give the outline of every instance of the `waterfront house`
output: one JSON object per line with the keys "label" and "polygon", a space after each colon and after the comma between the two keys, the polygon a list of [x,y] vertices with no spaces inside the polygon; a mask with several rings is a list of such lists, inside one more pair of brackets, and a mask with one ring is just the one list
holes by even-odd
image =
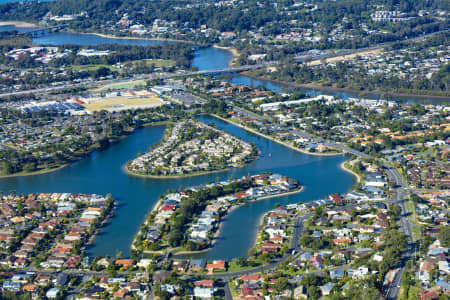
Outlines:
{"label": "waterfront house", "polygon": [[192,259],[194,260],[190,260],[190,269],[193,271],[202,271],[206,266],[206,261],[203,259]]}
{"label": "waterfront house", "polygon": [[216,270],[226,270],[226,262],[223,260],[217,260],[210,264],[207,264],[206,267],[207,271],[208,269],[208,273],[212,273]]}
{"label": "waterfront house", "polygon": [[126,269],[133,266],[134,262],[134,260],[130,259],[118,259],[115,261],[115,265],[117,265],[124,268],[125,269]]}
{"label": "waterfront house", "polygon": [[332,194],[328,196],[330,197],[328,198],[332,201],[334,202],[332,203],[339,204],[344,200],[341,196],[342,195],[336,194]]}

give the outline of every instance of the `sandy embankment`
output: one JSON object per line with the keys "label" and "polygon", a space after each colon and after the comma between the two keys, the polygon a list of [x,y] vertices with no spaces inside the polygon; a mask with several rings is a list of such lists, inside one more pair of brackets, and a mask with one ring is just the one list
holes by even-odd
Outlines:
{"label": "sandy embankment", "polygon": [[26,22],[20,21],[0,21],[0,26],[14,26],[18,27],[25,28],[37,27],[38,25]]}
{"label": "sandy embankment", "polygon": [[345,55],[333,57],[328,58],[324,59],[313,60],[307,63],[307,65],[312,66],[321,64],[325,62],[325,63],[336,62],[356,58],[354,57],[360,56],[379,53],[383,50],[381,49],[372,49],[374,50],[369,50],[361,52],[357,52],[352,54]]}
{"label": "sandy embankment", "polygon": [[240,123],[235,122],[229,119],[223,118],[215,114],[213,116],[225,122],[232,124],[241,128],[247,131],[255,134],[265,138],[282,145],[298,152],[309,155],[320,156],[333,156],[342,155],[342,153],[329,153],[311,152],[301,149],[295,146],[290,143],[281,141],[272,137],[259,132],[258,131],[244,125]]}
{"label": "sandy embankment", "polygon": [[94,35],[105,38],[115,39],[119,39],[138,40],[154,41],[171,42],[177,42],[184,43],[195,44],[197,43],[191,41],[166,38],[148,38],[144,37],[128,36],[117,36],[108,34],[96,33],[92,33],[86,32],[88,33],[81,33],[83,34],[90,35]]}
{"label": "sandy embankment", "polygon": [[341,169],[343,169],[345,171],[350,173],[356,177],[357,181],[357,183],[360,183],[361,182],[361,178],[360,175],[345,166],[345,163],[349,162],[350,164],[350,160],[349,160],[342,162],[340,165]]}
{"label": "sandy embankment", "polygon": [[219,49],[230,51],[232,53],[233,57],[228,63],[228,66],[231,67],[234,63],[236,60],[240,55],[239,51],[235,48],[222,46],[217,45],[213,45],[214,48]]}

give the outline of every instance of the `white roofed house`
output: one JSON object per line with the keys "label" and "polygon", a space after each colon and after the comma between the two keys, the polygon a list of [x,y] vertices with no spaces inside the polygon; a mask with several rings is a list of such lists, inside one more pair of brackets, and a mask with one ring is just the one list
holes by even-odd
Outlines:
{"label": "white roofed house", "polygon": [[212,299],[214,296],[214,288],[195,287],[193,291],[193,293],[194,297],[198,297],[204,299]]}

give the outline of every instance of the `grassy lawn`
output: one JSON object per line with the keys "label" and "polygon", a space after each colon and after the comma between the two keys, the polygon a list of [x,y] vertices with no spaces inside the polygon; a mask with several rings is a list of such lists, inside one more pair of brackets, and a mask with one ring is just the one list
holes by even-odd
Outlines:
{"label": "grassy lawn", "polygon": [[111,69],[111,71],[115,71],[119,70],[114,66],[101,64],[92,64],[88,65],[73,65],[69,67],[76,71],[95,71],[98,69],[103,67]]}
{"label": "grassy lawn", "polygon": [[413,286],[409,286],[408,293],[408,297],[404,297],[407,295],[404,295],[404,288],[403,290],[402,288],[403,292],[401,296],[404,298],[401,298],[399,295],[399,299],[419,299],[419,294],[421,290],[420,288]]}
{"label": "grassy lawn", "polygon": [[20,150],[20,148],[15,144],[8,142],[9,143],[0,144],[5,146],[7,147],[14,148],[12,149]]}
{"label": "grassy lawn", "polygon": [[118,83],[110,84],[104,86],[99,88],[95,89],[95,91],[103,91],[109,89],[132,89],[138,86],[145,86],[146,84],[147,83],[143,80],[137,80],[133,81],[130,81]]}
{"label": "grassy lawn", "polygon": [[67,166],[66,164],[64,165],[60,165],[50,166],[46,168],[44,167],[36,167],[38,168],[34,171],[29,172],[25,171],[17,172],[18,173],[7,174],[3,172],[0,173],[0,178],[14,177],[19,176],[23,176],[36,175],[43,174],[55,171]]}
{"label": "grassy lawn", "polygon": [[421,226],[418,222],[416,217],[415,210],[415,206],[413,202],[411,201],[407,201],[405,206],[406,208],[406,210],[409,215],[409,219],[413,226],[412,230],[413,240],[415,241],[419,239],[420,239],[421,235],[421,229],[420,231]]}
{"label": "grassy lawn", "polygon": [[167,66],[174,66],[175,64],[176,63],[172,60],[154,59],[146,59],[142,60],[139,60],[131,61],[131,63],[135,64],[143,61],[147,63],[147,65],[153,65],[157,68]]}
{"label": "grassy lawn", "polygon": [[234,261],[232,261],[228,263],[228,268],[227,272],[236,272],[243,271],[249,269],[255,268],[256,267],[252,267],[246,266],[244,267],[237,265],[238,264]]}
{"label": "grassy lawn", "polygon": [[[228,267],[227,271],[215,271],[214,274],[218,274],[232,272],[236,272],[245,271],[245,270],[257,268],[259,266],[246,266],[244,267],[237,265],[238,264],[234,261],[232,261],[228,263]],[[260,263],[259,261],[258,263]]]}
{"label": "grassy lawn", "polygon": [[414,227],[412,228],[412,232],[413,240],[416,241],[420,239],[421,237],[421,231],[420,224],[418,227]]}
{"label": "grassy lawn", "polygon": [[406,212],[410,214],[409,217],[410,221],[415,223],[417,222],[415,216],[415,207],[413,202],[408,200],[406,203]]}
{"label": "grassy lawn", "polygon": [[233,280],[230,280],[229,283],[229,285],[233,299],[237,299],[239,297],[240,291],[236,286]]}
{"label": "grassy lawn", "polygon": [[156,97],[142,98],[113,97],[107,98],[97,100],[85,105],[85,108],[89,111],[96,111],[106,109],[114,108],[131,106],[148,105],[156,105],[161,104],[164,102]]}

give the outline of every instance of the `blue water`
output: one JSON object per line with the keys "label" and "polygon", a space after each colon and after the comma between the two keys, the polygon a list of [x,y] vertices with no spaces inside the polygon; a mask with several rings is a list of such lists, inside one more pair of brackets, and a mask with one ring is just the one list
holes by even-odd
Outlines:
{"label": "blue water", "polygon": [[[146,45],[157,44],[166,42],[147,40],[119,39],[109,38],[105,38],[94,35],[90,35],[63,33],[57,33],[34,39],[33,41],[38,44],[49,44],[53,45],[68,44],[90,45],[105,44],[119,44]],[[308,95],[318,95],[322,94],[329,95],[333,95],[345,99],[352,97],[360,98],[359,93],[333,91],[317,88],[299,88],[281,84],[265,80],[257,80],[243,75],[237,74],[231,78],[231,83],[244,84],[253,87],[262,86],[272,91],[289,93],[293,91],[297,91],[302,92]],[[192,64],[202,70],[210,70],[226,68],[233,55],[227,50],[212,48],[197,49],[196,55]],[[445,104],[450,103],[449,99],[437,99],[424,96],[415,97],[413,96],[395,96],[388,99],[404,103]],[[382,99],[382,95],[368,93],[361,97],[371,99]]]}
{"label": "blue water", "polygon": [[228,66],[228,62],[234,57],[230,51],[215,48],[211,47],[212,48],[205,48],[199,49],[196,53],[192,66],[196,67],[200,70],[212,70],[225,68]]}
{"label": "blue water", "polygon": [[[13,190],[24,193],[45,192],[67,192],[112,194],[120,204],[116,214],[104,231],[95,240],[95,245],[88,249],[89,255],[114,255],[118,249],[127,255],[134,235],[148,212],[161,194],[170,189],[175,189],[181,186],[190,186],[234,176],[238,177],[265,171],[278,172],[295,178],[305,185],[305,190],[300,194],[255,202],[241,208],[232,213],[225,222],[218,242],[214,249],[203,256],[210,258],[218,258],[229,259],[246,255],[253,243],[260,216],[277,203],[283,204],[308,201],[324,197],[331,193],[343,193],[354,183],[352,176],[337,167],[346,157],[322,157],[305,155],[271,141],[247,132],[237,127],[213,118],[203,116],[202,120],[216,123],[218,127],[226,130],[248,141],[255,142],[262,153],[261,157],[244,168],[208,175],[179,179],[148,179],[129,176],[120,168],[138,153],[147,151],[148,146],[158,142],[163,135],[164,127],[160,126],[137,130],[133,135],[101,152],[96,152],[83,160],[57,172],[35,176],[0,179],[0,188],[4,193]],[[161,43],[152,41],[107,39],[91,35],[57,33],[33,40],[37,43],[58,45],[59,44],[74,43],[91,45],[103,43],[138,44]],[[225,67],[232,56],[230,52],[220,49],[197,49],[193,64],[201,70],[210,70]],[[277,91],[290,91],[292,88],[266,81],[254,80],[245,76],[237,75],[230,81],[255,86],[261,85]],[[323,92],[319,90],[306,90],[310,94]]]}
{"label": "blue water", "polygon": [[133,238],[143,220],[160,195],[170,189],[175,189],[181,186],[190,186],[226,178],[231,175],[239,177],[264,171],[279,172],[297,179],[306,186],[306,190],[301,194],[253,203],[234,212],[225,223],[224,229],[216,248],[206,255],[210,258],[224,258],[228,259],[239,256],[245,256],[252,243],[258,225],[259,217],[276,203],[289,203],[313,200],[335,192],[344,192],[354,183],[351,175],[341,170],[338,166],[345,158],[341,156],[337,157],[323,157],[304,155],[266,139],[247,132],[237,127],[209,117],[201,117],[206,122],[215,122],[218,126],[248,141],[255,142],[263,154],[261,158],[242,168],[214,174],[180,179],[151,179],[129,176],[122,170],[122,166],[139,152],[145,152],[149,146],[159,141],[165,131],[163,126],[151,127],[138,130],[129,137],[103,151],[93,153],[87,158],[57,172],[33,176],[0,179],[0,190],[6,192],[14,189],[19,193],[54,192],[92,193],[104,194],[111,193],[119,203],[116,215],[101,234],[95,240],[95,244],[87,250],[90,255],[114,255],[118,249],[127,255]]}
{"label": "blue water", "polygon": [[19,27],[12,25],[4,25],[0,26],[0,32],[3,31],[16,31],[21,33],[23,32],[27,32],[32,31],[40,28],[38,27]]}
{"label": "blue water", "polygon": [[103,37],[91,34],[60,33],[52,33],[54,34],[47,35],[33,39],[33,42],[37,44],[50,45],[72,44],[79,45],[93,45],[108,44],[131,45],[144,46],[167,43],[174,43],[172,42],[163,42],[155,40],[124,39],[115,39]]}
{"label": "blue water", "polygon": [[[10,2],[25,2],[28,0],[0,0],[0,4],[2,4]],[[54,1],[56,0],[38,0],[38,2],[43,2]]]}

